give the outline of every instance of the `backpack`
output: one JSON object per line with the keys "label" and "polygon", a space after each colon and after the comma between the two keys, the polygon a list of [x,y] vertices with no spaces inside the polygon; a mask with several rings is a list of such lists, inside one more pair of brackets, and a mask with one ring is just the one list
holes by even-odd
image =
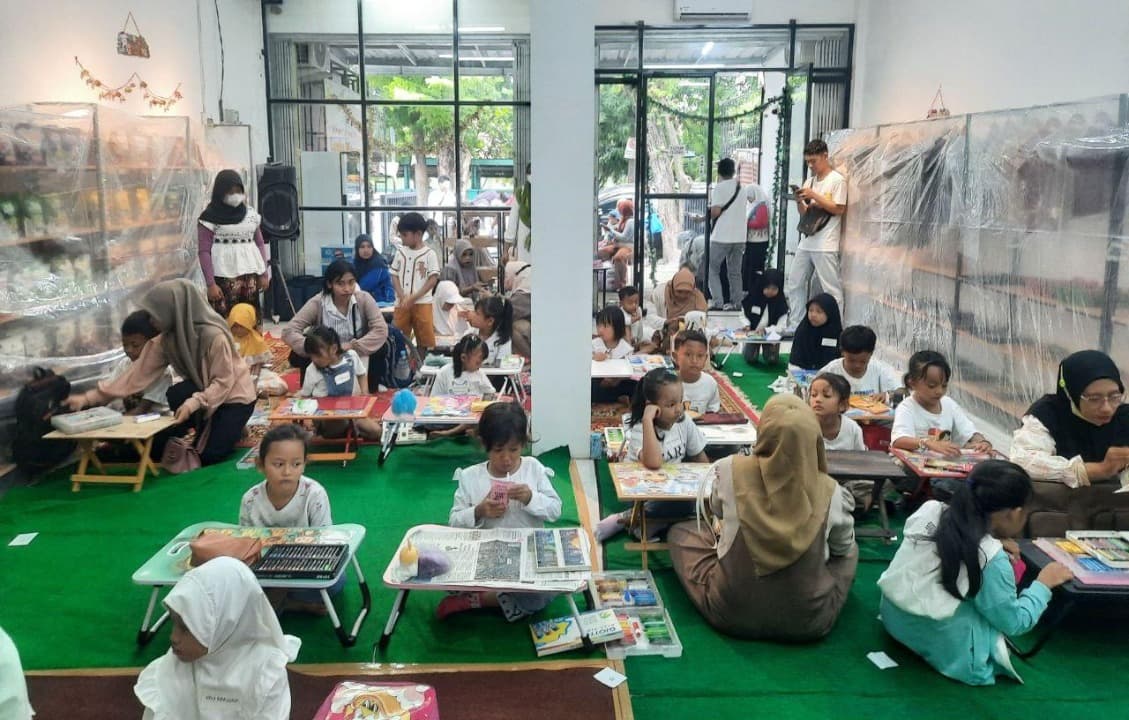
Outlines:
{"label": "backpack", "polygon": [[16,426],[13,440],[12,453],[13,460],[20,469],[34,474],[42,472],[56,465],[60,460],[69,456],[76,444],[72,441],[44,440],[43,436],[53,430],[50,420],[51,416],[64,409],[62,403],[70,395],[71,385],[65,378],[48,369],[37,367],[33,369],[33,377],[19,392],[15,405]]}
{"label": "backpack", "polygon": [[414,346],[400,330],[393,325],[389,324],[388,329],[388,339],[382,367],[370,367],[370,373],[376,372],[377,383],[391,389],[410,387],[413,382],[421,364],[419,353]]}
{"label": "backpack", "polygon": [[761,201],[755,204],[748,214],[747,223],[747,230],[762,231],[768,229],[769,225],[769,215],[767,202]]}

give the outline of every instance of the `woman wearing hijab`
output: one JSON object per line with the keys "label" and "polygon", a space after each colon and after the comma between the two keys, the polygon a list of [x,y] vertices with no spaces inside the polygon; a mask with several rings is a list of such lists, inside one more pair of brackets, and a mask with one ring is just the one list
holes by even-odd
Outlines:
{"label": "woman wearing hijab", "polygon": [[838,303],[830,294],[822,293],[809,300],[807,304],[807,310],[795,332],[789,360],[789,366],[807,370],[819,370],[832,361],[840,358],[839,337],[842,332],[842,323]]}
{"label": "woman wearing hijab", "polygon": [[826,636],[834,626],[856,573],[858,555],[851,512],[854,503],[849,493],[828,476],[822,436],[817,419],[809,407],[794,395],[776,395],[767,403],[758,428],[758,439],[752,456],[734,455],[715,463],[711,493],[703,509],[704,520],[679,523],[668,532],[672,564],[686,592],[705,619],[719,631],[740,638],[807,642]]}
{"label": "woman wearing hijab", "polygon": [[[750,290],[742,301],[742,309],[749,324],[748,329],[757,333],[782,335],[786,328],[788,316],[788,306],[783,290],[785,277],[782,270],[771,268],[757,275]],[[742,354],[747,363],[752,364],[762,352],[765,364],[774,365],[779,361],[780,344],[767,345],[747,343],[743,347]]]}
{"label": "woman wearing hijab", "polygon": [[527,358],[531,357],[531,292],[532,268],[530,263],[522,261],[511,261],[505,265],[505,289],[513,308],[513,326],[512,339],[514,352]]}
{"label": "woman wearing hijab", "polygon": [[229,557],[217,557],[186,573],[164,600],[173,627],[169,652],[150,663],[140,674],[133,691],[145,709],[143,720],[235,720],[242,717],[264,720],[289,720],[291,701],[286,664],[295,659],[301,642],[295,637],[283,635],[275,613],[252,572],[243,562]]}
{"label": "woman wearing hijab", "polygon": [[225,318],[233,305],[242,302],[252,304],[258,312],[258,293],[267,289],[270,279],[268,253],[260,227],[261,218],[255,210],[247,205],[243,182],[236,171],[228,169],[218,173],[214,180],[211,201],[198,218],[198,255],[207,288],[207,299],[218,314]]}
{"label": "woman wearing hijab", "polygon": [[355,239],[354,267],[359,287],[373,296],[377,303],[395,304],[395,295],[388,266],[383,257],[376,251],[370,235],[362,233]]}
{"label": "woman wearing hijab", "polygon": [[454,282],[463,297],[474,299],[485,289],[479,279],[476,263],[476,252],[472,243],[464,238],[455,239],[454,251],[441,271],[440,280]]}
{"label": "woman wearing hijab", "polygon": [[1034,496],[1030,510],[1027,528],[1029,536],[1061,537],[1067,530],[1094,529],[1129,529],[1129,494],[1114,494],[1129,481],[1124,472],[1129,465],[1129,406],[1123,404],[1124,388],[1119,369],[1110,357],[1098,351],[1086,350],[1069,355],[1059,366],[1056,392],[1042,397],[1029,408],[1013,436],[1011,459],[1030,473],[1034,486]]}
{"label": "woman wearing hijab", "polygon": [[17,649],[9,636],[0,627],[0,718],[7,720],[31,720],[34,714],[29,701],[26,681]]}
{"label": "woman wearing hijab", "polygon": [[[228,325],[209,305],[197,287],[185,278],[159,283],[146,293],[138,303],[139,309],[147,313],[153,326],[160,334],[147,342],[138,358],[125,373],[113,379],[100,381],[95,389],[69,397],[66,404],[75,411],[139,393],[171,367],[183,380],[168,389],[167,398],[178,428],[172,434],[185,434],[189,428],[184,425],[194,417],[197,431],[210,426],[207,441],[200,451],[201,464],[210,465],[222,461],[231,453],[254,409],[256,389],[247,365],[237,351]],[[158,458],[164,443],[159,441],[154,446],[153,455]],[[166,441],[169,435],[158,435]]]}
{"label": "woman wearing hijab", "polygon": [[696,286],[694,276],[690,269],[683,267],[675,273],[664,289],[664,295],[666,319],[666,329],[672,332],[676,331],[688,312],[696,311],[705,312],[707,308],[707,302],[705,296]]}

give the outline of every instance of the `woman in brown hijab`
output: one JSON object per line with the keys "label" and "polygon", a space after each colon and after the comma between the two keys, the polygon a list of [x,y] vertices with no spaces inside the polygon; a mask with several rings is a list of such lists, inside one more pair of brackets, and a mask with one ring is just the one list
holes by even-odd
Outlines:
{"label": "woman in brown hijab", "polygon": [[712,626],[724,633],[742,638],[787,641],[812,641],[829,634],[846,599],[857,568],[858,552],[854,539],[851,496],[828,475],[820,425],[809,407],[794,395],[777,395],[767,403],[758,428],[758,439],[752,456],[732,456],[716,463],[704,521],[679,523],[667,535],[674,568],[693,603]]}
{"label": "woman in brown hijab", "polygon": [[[169,367],[183,380],[169,388],[167,396],[178,426],[176,434],[184,434],[193,426],[200,432],[207,423],[211,425],[207,442],[200,452],[201,464],[208,465],[220,462],[231,453],[254,409],[256,390],[247,365],[237,351],[228,324],[211,307],[197,286],[184,278],[158,283],[138,301],[139,309],[145,311],[160,334],[147,342],[136,361],[118,378],[99,382],[96,388],[68,398],[67,404],[74,410],[105,403],[116,398],[129,396],[146,388]],[[155,441],[153,455],[158,459],[161,453]]]}
{"label": "woman in brown hijab", "polygon": [[685,266],[678,270],[667,284],[664,291],[666,322],[668,329],[673,331],[677,330],[679,322],[685,317],[686,313],[693,311],[705,312],[707,308],[707,302],[703,293],[697,289],[693,273]]}

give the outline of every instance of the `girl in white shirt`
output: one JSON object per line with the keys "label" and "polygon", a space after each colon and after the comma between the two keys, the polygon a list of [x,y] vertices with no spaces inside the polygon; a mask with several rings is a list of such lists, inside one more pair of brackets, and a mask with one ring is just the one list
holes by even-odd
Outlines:
{"label": "girl in white shirt", "polygon": [[[333,524],[330,503],[326,489],[316,481],[304,475],[308,453],[308,435],[298,424],[277,425],[266,433],[260,443],[260,454],[255,464],[265,479],[251,488],[244,494],[240,505],[239,522],[241,526],[264,527],[325,527]],[[272,591],[271,599],[283,609],[323,615],[327,612],[319,591]],[[344,584],[344,576],[329,590],[332,595],[338,594]]]}
{"label": "girl in white shirt", "polygon": [[513,308],[509,300],[499,295],[481,297],[476,303],[474,310],[468,317],[468,322],[485,341],[487,348],[487,363],[493,364],[512,355],[512,342]]}
{"label": "girl in white shirt", "polygon": [[[536,458],[521,456],[528,441],[528,418],[519,403],[493,403],[483,412],[479,425],[479,437],[488,456],[488,461],[456,472],[454,478],[458,484],[449,518],[451,527],[474,528],[539,528],[560,518],[562,501],[550,482],[551,474]],[[441,601],[436,612],[441,620],[454,613],[477,608],[500,608],[508,621],[513,622],[527,617],[544,608],[554,598],[553,594],[500,592],[467,592],[453,594]]]}
{"label": "girl in white shirt", "polygon": [[990,452],[993,446],[977,430],[961,407],[946,395],[952,369],[942,354],[935,351],[926,350],[914,353],[909,360],[905,383],[911,394],[896,408],[892,433],[892,447],[904,450],[921,452],[932,451],[947,457],[960,457],[962,447],[978,452]]}
{"label": "girl in white shirt", "polygon": [[[664,463],[710,462],[705,452],[706,440],[701,431],[685,413],[683,403],[683,386],[678,376],[662,367],[647,373],[639,383],[632,401],[630,416],[628,420],[627,460],[640,463],[649,470],[659,470]],[[649,517],[676,517],[693,515],[693,502],[669,501],[648,501],[643,509]],[[596,540],[603,542],[624,530],[629,519],[630,510],[608,515],[596,526]]]}
{"label": "girl in white shirt", "polygon": [[597,335],[592,339],[593,360],[600,361],[625,358],[632,353],[632,347],[626,338],[626,325],[623,312],[619,308],[609,305],[599,312],[596,317],[596,327]]}
{"label": "girl in white shirt", "polygon": [[861,428],[854,420],[842,414],[849,410],[850,386],[847,380],[840,375],[828,373],[822,373],[813,380],[809,388],[809,403],[819,421],[824,441],[825,451],[866,451]]}
{"label": "girl in white shirt", "polygon": [[471,395],[480,396],[496,392],[489,378],[481,369],[487,357],[486,343],[478,335],[467,335],[460,339],[453,348],[453,361],[441,368],[431,388],[430,395]]}
{"label": "girl in white shirt", "polygon": [[252,717],[264,720],[285,720],[290,717],[291,701],[286,664],[296,658],[300,642],[298,638],[283,635],[276,614],[248,566],[235,558],[217,557],[186,573],[164,600],[172,624],[170,651],[148,665],[140,674],[133,691],[145,709],[143,720],[169,720],[184,718],[208,718],[212,720],[231,720]]}

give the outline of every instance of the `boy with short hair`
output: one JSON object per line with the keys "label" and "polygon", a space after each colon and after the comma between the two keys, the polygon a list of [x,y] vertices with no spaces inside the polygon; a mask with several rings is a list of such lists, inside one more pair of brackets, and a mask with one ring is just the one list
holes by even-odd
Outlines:
{"label": "boy with short hair", "polygon": [[678,374],[683,386],[683,401],[685,408],[697,413],[718,412],[721,406],[719,389],[715,379],[703,371],[709,359],[709,343],[703,332],[696,330],[687,330],[678,334],[675,339],[674,359],[678,369]]}
{"label": "boy with short hair", "polygon": [[819,371],[823,373],[832,373],[843,377],[850,383],[852,395],[866,395],[886,393],[901,389],[903,384],[899,373],[886,363],[871,358],[876,346],[876,334],[870,327],[859,325],[852,325],[843,330],[839,339],[841,358],[830,362]]}
{"label": "boy with short hair", "polygon": [[418,212],[408,212],[400,220],[398,229],[403,245],[396,247],[391,267],[393,286],[397,300],[393,321],[395,326],[408,337],[414,333],[416,345],[423,350],[435,347],[433,308],[433,292],[439,280],[440,269],[438,258],[434,250],[425,245],[423,239],[427,226],[427,220]]}
{"label": "boy with short hair", "polygon": [[[152,324],[149,314],[144,311],[135,311],[125,318],[120,329],[122,348],[126,356],[113,366],[108,379],[113,380],[125,374],[134,362],[138,359],[147,342],[159,334]],[[167,392],[171,384],[171,371],[166,368],[165,372],[141,393],[123,398],[119,401],[126,415],[136,415],[151,412],[164,412],[168,410]],[[118,406],[116,401],[111,406]]]}
{"label": "boy with short hair", "polygon": [[625,324],[627,329],[626,338],[629,343],[634,344],[644,339],[643,320],[643,314],[641,306],[641,297],[637,288],[631,285],[626,285],[618,290],[619,305],[624,315]]}

